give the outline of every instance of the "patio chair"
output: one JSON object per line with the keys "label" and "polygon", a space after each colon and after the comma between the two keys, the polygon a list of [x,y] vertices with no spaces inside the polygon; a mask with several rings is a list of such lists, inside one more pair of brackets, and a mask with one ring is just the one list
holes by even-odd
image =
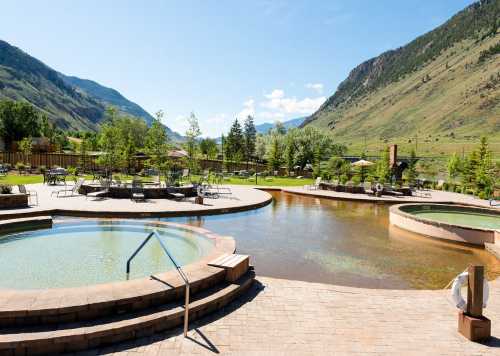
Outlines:
{"label": "patio chair", "polygon": [[69,197],[70,196],[78,195],[78,192],[84,182],[84,179],[80,179],[72,186],[74,187],[63,188],[65,189],[58,190],[51,192],[51,197],[54,193],[59,199],[60,195],[60,194],[64,194],[65,197],[68,196],[67,193],[70,193]]}
{"label": "patio chair", "polygon": [[98,198],[102,198],[105,194],[109,193],[109,191],[110,181],[106,180],[105,180],[101,178],[100,181],[101,189],[97,191],[88,193],[86,195],[86,199],[90,198],[88,197]]}
{"label": "patio chair", "polygon": [[173,197],[174,200],[181,201],[185,199],[185,194],[180,193],[176,191],[174,187],[168,187],[167,190],[168,194]]}
{"label": "patio chair", "polygon": [[147,185],[158,187],[161,187],[161,184],[160,175],[156,175],[151,182],[144,183]]}
{"label": "patio chair", "polygon": [[133,200],[135,202],[141,201],[145,201],[146,200],[145,197],[144,190],[141,183],[138,184],[132,185],[131,192],[131,200]]}
{"label": "patio chair", "polygon": [[28,197],[29,201],[31,201],[31,198],[35,196],[36,204],[34,204],[38,206],[38,195],[36,191],[26,189],[25,185],[20,184],[19,186],[18,184],[18,189],[21,194],[25,194],[29,196]]}
{"label": "patio chair", "polygon": [[314,183],[315,184],[309,185],[304,186],[305,189],[312,190],[318,190],[322,179],[321,177],[317,177]]}

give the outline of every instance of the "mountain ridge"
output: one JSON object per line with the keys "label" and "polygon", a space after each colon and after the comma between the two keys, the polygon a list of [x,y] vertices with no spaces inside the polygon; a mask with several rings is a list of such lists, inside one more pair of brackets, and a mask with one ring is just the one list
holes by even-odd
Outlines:
{"label": "mountain ridge", "polygon": [[[52,123],[63,129],[76,130],[96,131],[104,116],[105,107],[110,105],[115,106],[120,112],[143,119],[149,124],[153,121],[153,117],[137,104],[129,100],[118,91],[104,86],[94,81],[73,76],[68,76],[53,69],[41,61],[25,52],[19,48],[11,45],[7,41],[0,40],[0,99],[25,100],[47,115]],[[183,137],[167,127],[168,133],[175,141]]]}
{"label": "mountain ridge", "polygon": [[443,24],[399,48],[385,52],[356,66],[321,107],[304,121],[301,127],[309,125],[330,129],[339,141],[351,144],[359,150],[362,145],[359,141],[378,142],[378,149],[384,141],[394,141],[404,137],[403,143],[408,143],[412,136],[424,135],[426,131],[433,136],[439,135],[441,144],[445,136],[451,146],[457,146],[451,138],[473,136],[488,134],[496,137],[500,135],[500,92],[498,79],[500,75],[500,60],[497,52],[500,39],[498,32],[500,13],[500,0],[483,0],[466,7]]}

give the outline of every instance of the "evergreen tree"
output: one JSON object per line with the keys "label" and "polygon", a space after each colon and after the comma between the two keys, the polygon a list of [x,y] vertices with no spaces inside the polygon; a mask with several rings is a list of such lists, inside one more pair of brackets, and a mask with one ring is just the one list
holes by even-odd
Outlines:
{"label": "evergreen tree", "polygon": [[240,124],[237,118],[236,118],[231,127],[226,139],[225,145],[226,155],[227,159],[239,163],[243,159],[244,155],[244,139],[242,129]]}
{"label": "evergreen tree", "polygon": [[256,144],[256,129],[254,123],[253,116],[248,115],[244,123],[244,151],[245,159],[247,163],[247,170],[249,161],[253,158],[255,154]]}

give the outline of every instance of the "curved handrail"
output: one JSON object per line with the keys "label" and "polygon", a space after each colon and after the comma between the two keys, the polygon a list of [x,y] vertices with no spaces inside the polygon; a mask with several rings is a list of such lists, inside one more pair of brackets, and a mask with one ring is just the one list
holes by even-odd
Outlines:
{"label": "curved handrail", "polygon": [[129,278],[130,268],[130,264],[132,260],[140,251],[154,235],[165,253],[173,263],[177,271],[183,280],[185,284],[185,305],[184,328],[184,335],[186,338],[188,329],[189,305],[190,283],[188,277],[184,272],[181,267],[170,253],[165,245],[161,239],[157,231],[153,230],[135,251],[127,261],[126,267],[127,279]]}

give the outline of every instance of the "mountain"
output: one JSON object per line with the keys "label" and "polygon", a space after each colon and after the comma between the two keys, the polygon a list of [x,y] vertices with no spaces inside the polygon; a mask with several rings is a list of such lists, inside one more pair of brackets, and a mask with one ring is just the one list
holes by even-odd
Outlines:
{"label": "mountain", "polygon": [[[302,118],[297,118],[289,120],[282,122],[283,126],[287,129],[298,127],[302,124],[306,117],[300,117]],[[267,133],[270,129],[274,128],[275,124],[273,123],[264,123],[255,126],[258,133],[262,133],[263,134]]]}
{"label": "mountain", "polygon": [[[103,86],[93,81],[65,75],[54,70],[30,55],[4,41],[0,40],[0,99],[25,100],[44,112],[55,125],[63,129],[96,131],[103,117],[105,108],[111,104],[123,113],[142,118],[149,124],[154,120],[143,108],[127,99],[117,91]],[[170,136],[175,140],[181,139],[180,135],[167,128]]]}
{"label": "mountain", "polygon": [[[500,0],[483,0],[469,6],[455,15],[442,25],[400,48],[383,53],[358,65],[338,87],[335,93],[312,115],[305,120],[302,126],[310,125],[330,129],[339,142],[347,144],[352,151],[361,151],[366,146],[368,150],[376,151],[389,143],[398,143],[406,150],[420,142],[419,154],[447,153],[466,149],[483,134],[489,135],[491,143],[500,142],[500,37],[498,30],[500,19]],[[492,144],[494,150],[500,153],[500,145]]]}
{"label": "mountain", "polygon": [[[73,76],[67,76],[61,73],[59,73],[64,82],[77,90],[97,99],[100,101],[106,106],[110,105],[115,107],[120,111],[138,118],[144,119],[149,126],[153,121],[153,117],[140,106],[124,97],[121,93],[114,89],[103,86],[96,82],[87,79],[83,79]],[[185,139],[181,135],[167,127],[166,128],[168,135],[175,141],[182,141]]]}

